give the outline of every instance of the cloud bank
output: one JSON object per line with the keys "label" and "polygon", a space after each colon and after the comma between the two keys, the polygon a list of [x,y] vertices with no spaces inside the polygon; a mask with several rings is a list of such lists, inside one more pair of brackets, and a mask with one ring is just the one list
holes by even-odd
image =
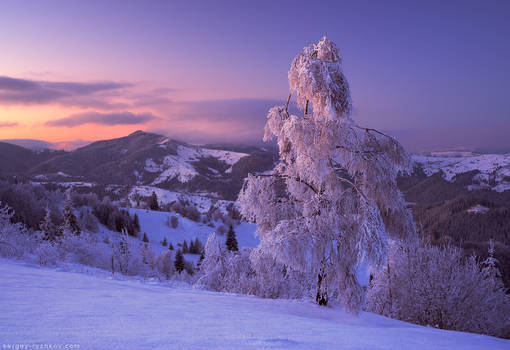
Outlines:
{"label": "cloud bank", "polygon": [[53,82],[14,78],[5,76],[0,76],[0,105],[8,106],[13,105],[28,105],[53,104],[81,106],[92,106],[104,108],[108,107],[112,108],[121,107],[118,105],[112,105],[102,96],[97,96],[98,92],[102,94],[113,92],[132,86],[131,84],[112,82]]}
{"label": "cloud bank", "polygon": [[117,112],[111,113],[89,112],[78,113],[59,119],[49,121],[45,123],[46,126],[57,127],[74,127],[85,124],[94,124],[110,126],[119,125],[127,125],[142,124],[155,119],[159,119],[151,113],[141,113],[137,114],[130,112]]}
{"label": "cloud bank", "polygon": [[0,128],[9,128],[16,127],[20,124],[19,123],[15,122],[1,122],[0,120]]}

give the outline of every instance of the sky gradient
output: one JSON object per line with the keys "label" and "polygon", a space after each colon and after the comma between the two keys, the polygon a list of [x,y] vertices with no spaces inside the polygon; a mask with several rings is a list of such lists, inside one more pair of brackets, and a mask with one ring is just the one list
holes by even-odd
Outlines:
{"label": "sky gradient", "polygon": [[391,132],[411,151],[453,148],[473,148],[488,151],[510,151],[510,1],[318,1],[314,2],[256,1],[6,1],[0,1],[0,139],[22,138],[41,139],[69,148],[87,141],[124,136],[138,129],[156,132],[194,143],[225,142],[257,142],[261,141],[266,112],[273,105],[283,103],[288,93],[287,71],[293,58],[306,45],[325,35],[340,46],[344,72],[350,83],[355,117],[359,124]]}

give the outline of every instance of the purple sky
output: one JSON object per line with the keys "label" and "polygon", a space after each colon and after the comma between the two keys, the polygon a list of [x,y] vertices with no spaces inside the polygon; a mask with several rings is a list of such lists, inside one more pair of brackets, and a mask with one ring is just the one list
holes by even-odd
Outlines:
{"label": "purple sky", "polygon": [[4,1],[0,3],[0,138],[38,138],[55,142],[116,137],[138,129],[155,131],[192,142],[260,141],[266,112],[269,107],[284,100],[288,93],[287,73],[292,59],[303,47],[325,35],[339,45],[343,57],[344,71],[351,85],[356,119],[361,125],[379,128],[394,134],[412,151],[445,148],[476,148],[491,151],[510,151],[510,1],[284,1]]}

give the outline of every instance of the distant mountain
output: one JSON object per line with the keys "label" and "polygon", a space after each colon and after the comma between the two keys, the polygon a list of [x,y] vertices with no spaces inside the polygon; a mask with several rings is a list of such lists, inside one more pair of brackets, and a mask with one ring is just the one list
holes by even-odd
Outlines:
{"label": "distant mountain", "polygon": [[464,248],[466,255],[474,253],[481,258],[486,258],[489,238],[496,240],[496,254],[505,284],[510,288],[510,154],[485,154],[441,152],[430,155],[413,155],[415,167],[412,175],[399,178],[399,185],[412,212],[419,232],[433,243],[440,244],[450,243]]}
{"label": "distant mountain", "polygon": [[31,150],[40,151],[52,148],[52,144],[46,141],[33,139],[0,139],[0,142],[3,142],[23,147]]}
{"label": "distant mountain", "polygon": [[61,151],[40,150],[36,151],[23,147],[9,143],[4,142],[0,142],[0,176],[24,175],[31,169],[38,164],[56,156],[61,155]]}
{"label": "distant mountain", "polygon": [[210,145],[206,147],[194,146],[156,134],[137,131],[125,137],[95,142],[70,152],[59,151],[54,154],[35,152],[15,145],[2,144],[4,149],[0,148],[0,161],[6,165],[0,172],[6,175],[24,175],[41,182],[88,182],[103,185],[123,185],[127,186],[144,185],[153,186],[174,191],[184,191],[194,193],[205,193],[224,199],[234,199],[242,185],[242,181],[249,172],[267,170],[273,167],[275,156],[274,152],[256,147],[235,146],[223,147]]}
{"label": "distant mountain", "polygon": [[474,154],[470,152],[455,153],[449,152],[437,153],[430,155],[414,155],[413,159],[417,167],[420,167],[427,176],[433,175],[440,172],[442,177],[449,182],[456,182],[462,177],[466,177],[467,173],[469,178],[464,178],[463,181],[472,182],[467,184],[468,189],[490,189],[499,192],[510,190],[510,154]]}

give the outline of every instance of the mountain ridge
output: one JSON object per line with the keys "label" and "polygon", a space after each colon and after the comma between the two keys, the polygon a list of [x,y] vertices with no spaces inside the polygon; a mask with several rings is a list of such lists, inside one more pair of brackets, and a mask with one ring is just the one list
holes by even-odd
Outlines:
{"label": "mountain ridge", "polygon": [[[97,141],[71,151],[45,151],[43,155],[22,147],[0,142],[0,162],[11,165],[0,170],[1,175],[23,175],[36,182],[71,182],[75,181],[95,183],[102,185],[121,185],[125,186],[146,185],[157,186],[164,189],[176,191],[199,192],[205,191],[218,194],[221,199],[234,199],[242,184],[242,180],[249,172],[268,170],[274,165],[275,153],[265,149],[254,147],[232,146],[228,147],[214,146],[205,147],[192,145],[163,136],[138,130],[124,137]],[[233,148],[245,150],[250,153],[235,152]],[[14,157],[8,155],[13,153],[18,155]]]}

